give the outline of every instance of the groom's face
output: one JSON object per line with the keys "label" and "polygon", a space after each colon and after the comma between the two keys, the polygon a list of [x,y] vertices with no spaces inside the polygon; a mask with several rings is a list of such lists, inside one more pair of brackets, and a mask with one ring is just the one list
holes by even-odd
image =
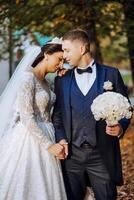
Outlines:
{"label": "groom's face", "polygon": [[62,44],[62,48],[64,52],[63,57],[66,61],[67,62],[72,66],[79,66],[80,60],[81,62],[82,54],[82,43],[78,40],[70,41],[72,40],[64,40]]}

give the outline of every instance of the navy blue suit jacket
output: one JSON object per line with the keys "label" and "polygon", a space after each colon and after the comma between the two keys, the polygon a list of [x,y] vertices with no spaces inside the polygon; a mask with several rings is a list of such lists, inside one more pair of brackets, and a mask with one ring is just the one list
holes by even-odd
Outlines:
{"label": "navy blue suit jacket", "polygon": [[[73,73],[73,69],[67,72],[65,76],[60,77],[56,77],[55,82],[56,103],[55,103],[53,115],[53,123],[55,128],[55,132],[56,140],[57,142],[61,140],[61,139],[65,139],[71,144],[71,119],[70,96],[70,89]],[[115,182],[118,185],[122,185],[123,181],[122,174],[121,160],[119,142],[119,138],[117,137],[108,135],[105,131],[106,129],[106,125],[105,121],[100,121],[96,122],[96,129],[97,145],[99,149],[102,158],[108,170],[111,177]],[[120,93],[128,98],[125,85],[124,84],[121,76],[117,68],[109,67],[104,65],[96,64],[97,74],[97,81],[98,95],[103,93],[104,91],[103,86],[105,81],[109,81],[112,82],[113,86],[113,91]],[[124,134],[130,122],[130,120],[126,119],[121,119],[120,123],[123,129],[123,134]]]}

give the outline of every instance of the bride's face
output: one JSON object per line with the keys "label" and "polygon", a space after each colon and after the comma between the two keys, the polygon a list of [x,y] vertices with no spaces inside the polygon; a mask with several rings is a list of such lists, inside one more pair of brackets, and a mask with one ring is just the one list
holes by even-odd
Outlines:
{"label": "bride's face", "polygon": [[49,73],[53,73],[60,69],[61,67],[62,69],[63,63],[63,52],[57,52],[51,55],[48,55],[47,53],[47,72]]}

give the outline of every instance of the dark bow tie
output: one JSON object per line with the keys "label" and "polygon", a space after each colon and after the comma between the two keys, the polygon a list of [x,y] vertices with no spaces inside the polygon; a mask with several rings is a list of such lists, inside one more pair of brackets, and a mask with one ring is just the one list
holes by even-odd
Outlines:
{"label": "dark bow tie", "polygon": [[77,68],[77,73],[80,74],[87,72],[88,73],[92,73],[92,69],[93,68],[89,67],[85,69],[83,69]]}

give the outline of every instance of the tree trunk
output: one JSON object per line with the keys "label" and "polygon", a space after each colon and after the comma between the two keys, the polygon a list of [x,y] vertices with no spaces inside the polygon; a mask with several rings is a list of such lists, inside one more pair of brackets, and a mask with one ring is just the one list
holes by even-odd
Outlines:
{"label": "tree trunk", "polygon": [[97,19],[96,20],[97,15],[96,10],[95,8],[96,4],[93,0],[91,3],[90,1],[89,7],[90,15],[90,19],[88,19],[88,21],[86,25],[86,30],[88,31],[90,40],[91,42],[91,51],[92,55],[97,62],[102,63],[103,61],[102,57],[101,52],[99,41],[97,35],[96,27],[96,23]]}
{"label": "tree trunk", "polygon": [[128,49],[130,60],[131,70],[132,74],[133,88],[133,95],[134,93],[134,11],[133,0],[131,0],[128,2],[124,0],[123,3],[124,12],[125,16],[125,23],[127,35],[128,43]]}

